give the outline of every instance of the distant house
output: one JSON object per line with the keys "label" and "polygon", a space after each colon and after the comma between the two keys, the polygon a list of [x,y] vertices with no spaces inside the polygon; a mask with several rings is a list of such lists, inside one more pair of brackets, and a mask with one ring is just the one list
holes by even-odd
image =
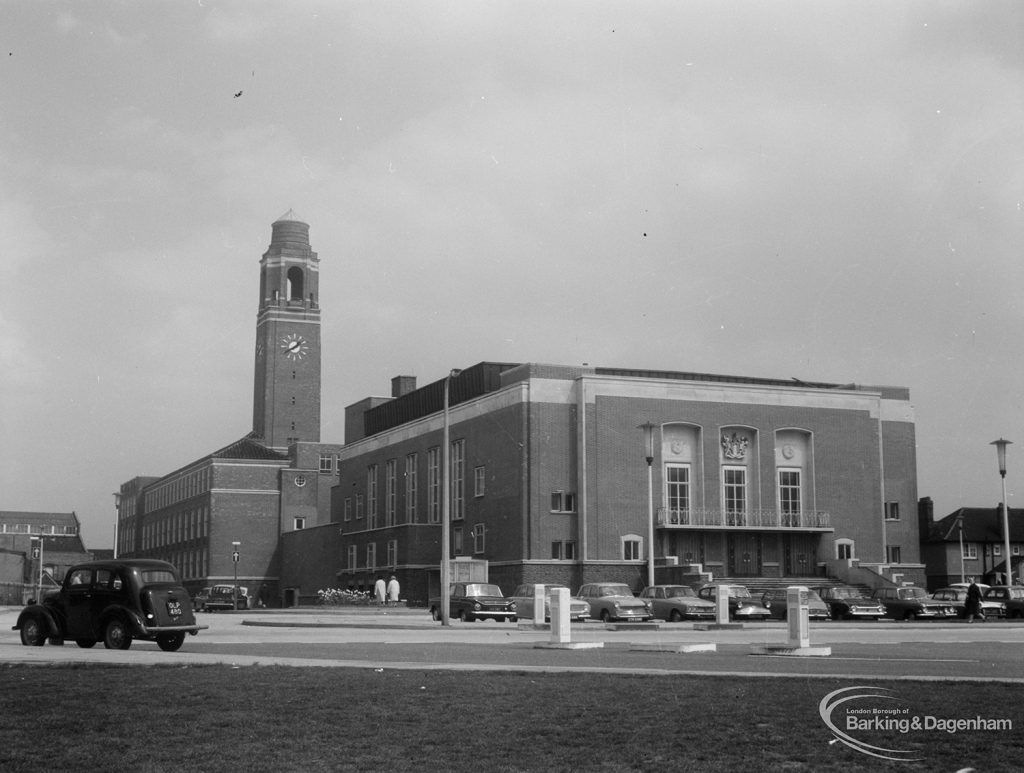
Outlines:
{"label": "distant house", "polygon": [[[1006,569],[1005,542],[1001,504],[987,508],[970,507],[960,508],[937,521],[933,520],[933,505],[930,498],[926,497],[919,502],[919,513],[921,541],[921,558],[926,567],[928,586],[932,589],[971,578],[990,584],[1004,584]],[[1019,585],[1024,541],[1024,509],[1008,508],[1010,536],[1011,569],[1015,580]]]}
{"label": "distant house", "polygon": [[[86,550],[81,540],[79,519],[75,513],[53,513],[10,511],[0,511],[0,604],[22,604],[28,597],[36,595],[40,581],[44,589],[58,586],[70,566],[92,558],[92,554]],[[37,552],[41,540],[41,551]],[[43,570],[40,576],[40,562]]]}

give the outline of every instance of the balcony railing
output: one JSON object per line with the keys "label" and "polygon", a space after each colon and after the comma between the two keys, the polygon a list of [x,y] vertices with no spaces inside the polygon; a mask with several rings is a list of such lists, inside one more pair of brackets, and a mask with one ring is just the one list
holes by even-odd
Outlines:
{"label": "balcony railing", "polygon": [[781,513],[776,510],[759,510],[735,511],[719,509],[689,509],[681,510],[661,507],[657,511],[656,522],[659,527],[670,528],[718,528],[741,529],[775,528],[780,529],[830,529],[830,520],[829,513],[821,511],[805,511],[797,513]]}

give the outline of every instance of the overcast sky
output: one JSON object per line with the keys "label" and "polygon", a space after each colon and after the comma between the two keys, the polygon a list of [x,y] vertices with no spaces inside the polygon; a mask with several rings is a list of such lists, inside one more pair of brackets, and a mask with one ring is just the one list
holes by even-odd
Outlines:
{"label": "overcast sky", "polygon": [[1022,318],[1024,184],[1024,6],[1016,2],[286,2],[58,2],[4,1],[0,39],[0,510],[77,511],[89,548],[111,545],[114,490],[134,475],[163,475],[238,439],[251,429],[253,357],[260,257],[269,244],[271,223],[291,207],[306,220],[321,263],[324,359],[323,441],[343,442],[343,407],[370,394],[388,395],[393,375],[416,375],[421,385],[483,360],[552,362],[908,386],[917,415],[919,495],[934,498],[938,516],[962,506],[994,506],[1001,498],[993,439],[1010,438],[1010,504],[1024,488]]}

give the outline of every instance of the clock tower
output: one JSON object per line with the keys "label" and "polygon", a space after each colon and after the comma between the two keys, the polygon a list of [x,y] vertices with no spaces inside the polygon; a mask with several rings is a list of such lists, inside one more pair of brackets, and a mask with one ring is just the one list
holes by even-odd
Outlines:
{"label": "clock tower", "polygon": [[253,432],[267,446],[281,450],[298,441],[320,442],[321,363],[320,310],[318,299],[319,259],[309,244],[309,226],[291,210],[272,224],[271,242],[260,263],[260,296],[256,330]]}

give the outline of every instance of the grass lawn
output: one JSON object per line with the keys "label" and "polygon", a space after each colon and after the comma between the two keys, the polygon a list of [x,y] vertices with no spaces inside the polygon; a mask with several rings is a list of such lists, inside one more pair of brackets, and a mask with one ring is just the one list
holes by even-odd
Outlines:
{"label": "grass lawn", "polygon": [[1015,719],[1011,732],[860,733],[860,737],[886,747],[915,750],[922,762],[882,762],[836,742],[818,715],[818,704],[829,691],[862,683],[827,679],[509,673],[212,666],[172,667],[32,666],[0,666],[0,771],[390,771],[844,771],[1009,771],[1024,768],[1024,737],[1018,724],[1021,690],[1018,685],[915,682],[886,682],[916,714],[952,718],[994,717]]}

